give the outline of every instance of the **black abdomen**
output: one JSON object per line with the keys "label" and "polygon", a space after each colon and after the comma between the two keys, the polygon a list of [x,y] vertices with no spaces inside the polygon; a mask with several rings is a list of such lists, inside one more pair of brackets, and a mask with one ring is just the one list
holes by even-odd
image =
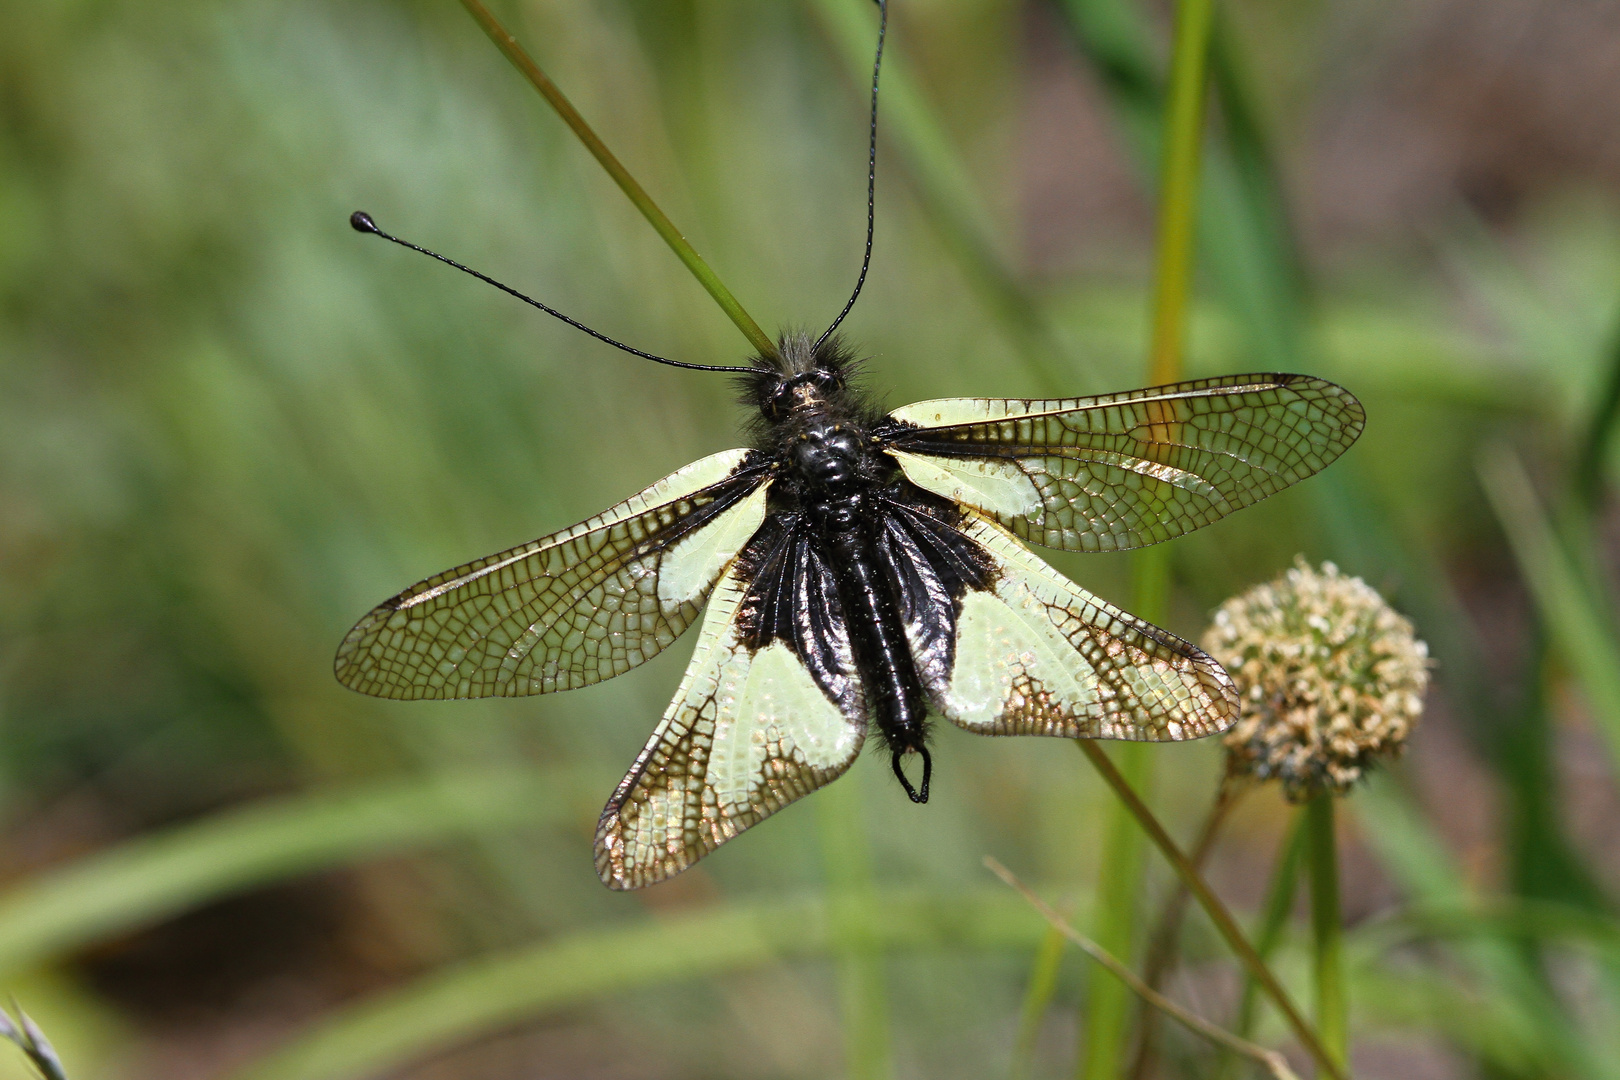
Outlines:
{"label": "black abdomen", "polygon": [[[874,515],[863,503],[871,496],[859,492],[809,508],[814,530],[836,584],[856,668],[863,685],[873,722],[893,755],[895,771],[914,801],[927,801],[926,697],[914,664],[901,616],[898,585],[890,579],[886,562],[878,556],[871,526]],[[900,769],[899,758],[905,753],[920,753],[925,759],[924,781],[920,789],[914,789]]]}

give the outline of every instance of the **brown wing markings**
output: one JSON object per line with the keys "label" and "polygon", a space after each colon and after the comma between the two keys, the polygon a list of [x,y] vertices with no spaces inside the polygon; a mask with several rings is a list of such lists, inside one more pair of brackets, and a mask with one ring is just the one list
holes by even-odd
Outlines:
{"label": "brown wing markings", "polygon": [[1221,666],[1189,642],[1106,604],[1061,577],[988,517],[971,512],[964,516],[962,532],[982,547],[996,572],[990,587],[963,594],[957,622],[954,664],[945,672],[934,671],[927,686],[936,708],[961,727],[984,734],[1126,739],[1144,741],[1178,741],[1211,735],[1232,725],[1238,712],[1236,689]]}
{"label": "brown wing markings", "polygon": [[994,512],[998,520],[1029,541],[1072,550],[1121,550],[1154,543],[1191,531],[1268,496],[1324,467],[1352,444],[1364,425],[1364,413],[1355,398],[1332,383],[1301,376],[1250,375],[1200,381],[1100,397],[1039,401],[992,400],[924,402],[898,410],[879,437],[885,444],[915,454],[999,462],[1026,478],[1039,494],[1042,509],[1029,514]]}
{"label": "brown wing markings", "polygon": [[[865,705],[841,625],[833,635],[834,662],[849,681],[841,701],[816,683],[785,641],[777,639],[761,645],[749,624],[750,602],[784,584],[774,575],[764,580],[746,581],[749,571],[763,560],[746,553],[721,580],[712,597],[697,646],[680,687],[655,732],[607,804],[598,825],[595,849],[598,874],[611,889],[636,889],[670,877],[746,829],[842,774],[858,755],[865,733]],[[788,566],[783,573],[798,573],[804,568]]]}

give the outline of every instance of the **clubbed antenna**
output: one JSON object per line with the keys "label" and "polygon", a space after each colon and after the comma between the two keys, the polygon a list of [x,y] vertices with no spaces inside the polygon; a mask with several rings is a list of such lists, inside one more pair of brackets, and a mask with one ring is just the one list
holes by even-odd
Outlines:
{"label": "clubbed antenna", "polygon": [[390,234],[379,227],[368,213],[356,210],[350,217],[350,224],[358,232],[374,234],[401,246],[428,256],[478,279],[532,306],[597,339],[633,355],[665,365],[694,370],[732,372],[749,372],[749,367],[706,365],[687,363],[655,355],[632,347],[616,340],[488,276],[440,254]]}

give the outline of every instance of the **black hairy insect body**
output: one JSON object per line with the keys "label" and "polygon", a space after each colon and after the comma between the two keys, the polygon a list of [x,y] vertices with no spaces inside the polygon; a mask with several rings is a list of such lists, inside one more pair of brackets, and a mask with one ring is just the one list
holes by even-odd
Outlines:
{"label": "black hairy insect body", "polygon": [[[762,539],[772,558],[793,560],[793,612],[783,612],[776,597],[762,605],[761,628],[749,640],[756,650],[775,640],[787,640],[824,687],[836,665],[828,653],[832,639],[825,633],[776,634],[785,622],[808,629],[840,621],[847,627],[847,647],[875,733],[890,753],[893,771],[913,802],[927,802],[931,778],[927,695],[909,645],[903,613],[938,621],[943,614],[915,579],[922,550],[914,542],[903,553],[896,548],[911,539],[906,529],[890,520],[905,507],[923,506],[928,497],[905,479],[871,435],[882,419],[856,382],[859,364],[836,334],[815,342],[806,334],[785,334],[775,355],[755,357],[752,371],[741,377],[744,402],[756,410],[753,423],[756,445],[774,477],[770,520],[780,523],[780,535]],[[914,786],[900,763],[907,753],[923,758],[922,782]],[[982,579],[988,568],[979,566],[975,579]]]}

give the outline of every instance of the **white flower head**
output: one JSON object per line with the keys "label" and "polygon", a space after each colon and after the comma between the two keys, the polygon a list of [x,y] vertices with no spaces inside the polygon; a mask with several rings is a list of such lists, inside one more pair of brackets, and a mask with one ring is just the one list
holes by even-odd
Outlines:
{"label": "white flower head", "polygon": [[1345,794],[1377,758],[1398,756],[1420,716],[1431,667],[1426,644],[1415,637],[1412,625],[1361,579],[1342,575],[1331,562],[1316,571],[1298,556],[1293,569],[1220,605],[1203,647],[1229,670],[1243,698],[1240,721],[1224,736],[1231,770],[1260,780],[1279,780],[1288,799],[1299,802],[1323,789]]}

